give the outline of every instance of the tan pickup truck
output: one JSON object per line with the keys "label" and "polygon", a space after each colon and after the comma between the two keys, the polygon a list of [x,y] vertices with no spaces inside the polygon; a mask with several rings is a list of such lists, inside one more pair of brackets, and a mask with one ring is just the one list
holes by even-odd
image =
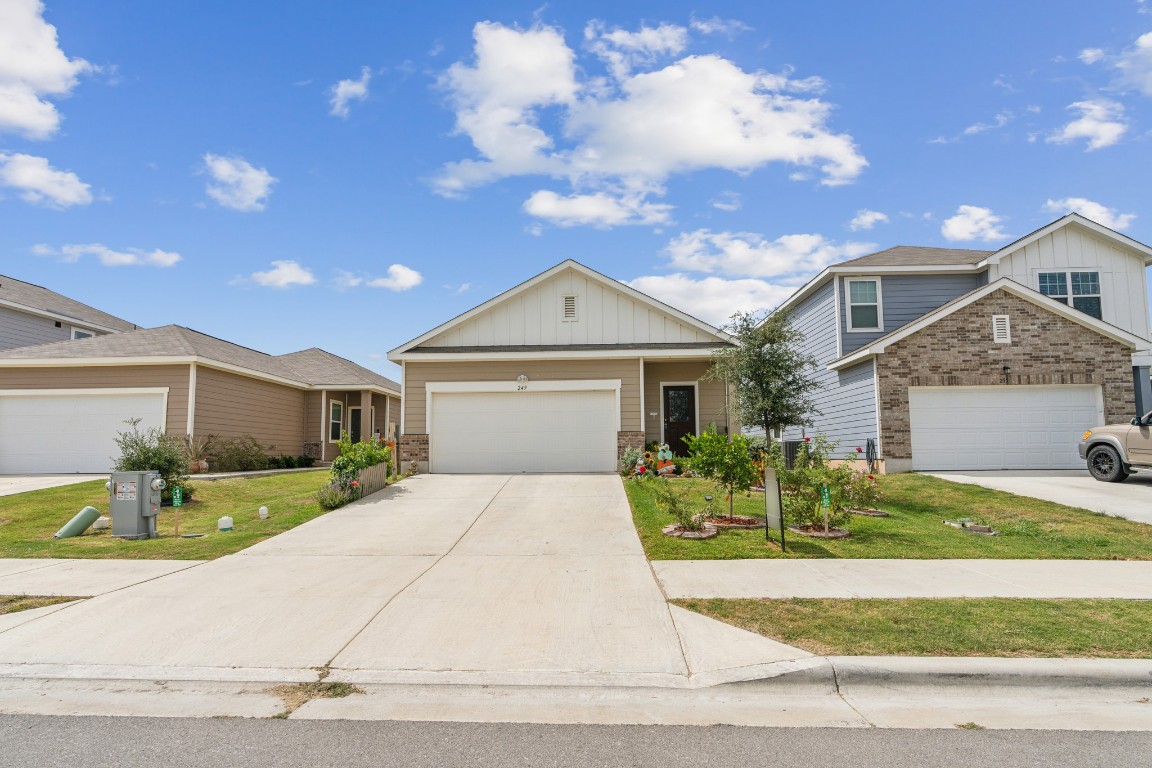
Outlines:
{"label": "tan pickup truck", "polygon": [[1080,457],[1086,460],[1089,472],[1095,479],[1105,482],[1119,482],[1124,480],[1137,469],[1152,469],[1152,411],[1141,418],[1133,418],[1130,423],[1095,427],[1084,433],[1078,448]]}

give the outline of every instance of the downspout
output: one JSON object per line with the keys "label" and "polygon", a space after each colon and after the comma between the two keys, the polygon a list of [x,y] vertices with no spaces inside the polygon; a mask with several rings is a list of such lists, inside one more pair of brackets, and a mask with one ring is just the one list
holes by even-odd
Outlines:
{"label": "downspout", "polygon": [[326,422],[327,410],[327,389],[321,391],[321,408],[320,421],[321,437],[320,441],[321,451],[320,462],[323,463],[326,459],[327,433],[327,426]]}
{"label": "downspout", "polygon": [[642,443],[647,443],[647,418],[645,398],[645,388],[646,388],[644,371],[645,363],[645,359],[640,356],[639,361],[640,417],[640,430],[643,436]]}
{"label": "downspout", "polygon": [[186,432],[187,436],[191,438],[194,434],[196,399],[197,375],[197,364],[193,361],[189,367],[189,381]]}

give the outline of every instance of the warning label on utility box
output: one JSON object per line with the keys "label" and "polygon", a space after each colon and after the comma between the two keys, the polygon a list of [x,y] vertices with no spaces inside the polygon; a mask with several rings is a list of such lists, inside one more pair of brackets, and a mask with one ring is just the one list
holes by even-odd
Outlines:
{"label": "warning label on utility box", "polygon": [[119,481],[115,483],[115,499],[124,501],[137,499],[137,481]]}

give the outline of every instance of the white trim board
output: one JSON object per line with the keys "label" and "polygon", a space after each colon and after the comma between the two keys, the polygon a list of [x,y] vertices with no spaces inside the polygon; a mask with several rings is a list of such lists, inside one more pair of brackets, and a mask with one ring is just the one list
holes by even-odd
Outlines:
{"label": "white trim board", "polygon": [[468,361],[481,360],[495,361],[629,358],[643,357],[647,360],[669,360],[710,358],[713,350],[708,348],[690,349],[661,349],[639,348],[638,349],[602,350],[499,352],[480,352],[408,353],[399,362],[411,361],[415,363],[424,362]]}
{"label": "white trim board", "polygon": [[[877,275],[855,275],[844,277],[845,289],[845,333],[883,333],[885,327],[881,277]],[[851,309],[855,306],[870,306],[867,304],[853,305],[851,295],[851,286],[852,282],[875,282],[876,291],[877,327],[853,328]],[[838,283],[841,278],[837,278]]]}

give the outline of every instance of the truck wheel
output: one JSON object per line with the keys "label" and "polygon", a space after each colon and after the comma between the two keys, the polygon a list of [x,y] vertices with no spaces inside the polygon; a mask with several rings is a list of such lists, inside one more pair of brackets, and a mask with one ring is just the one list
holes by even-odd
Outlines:
{"label": "truck wheel", "polygon": [[1105,482],[1120,482],[1128,478],[1128,473],[1125,469],[1118,453],[1114,448],[1106,445],[1098,445],[1089,451],[1087,457],[1087,464],[1089,472],[1095,479]]}

